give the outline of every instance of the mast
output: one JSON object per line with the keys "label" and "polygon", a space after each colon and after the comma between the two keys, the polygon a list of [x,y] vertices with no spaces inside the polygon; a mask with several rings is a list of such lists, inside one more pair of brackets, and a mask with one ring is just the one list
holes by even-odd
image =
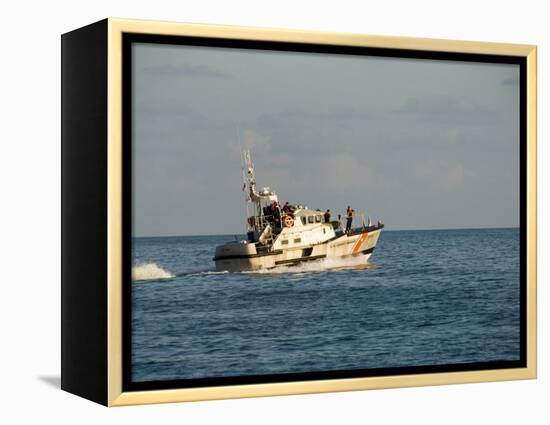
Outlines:
{"label": "mast", "polygon": [[252,200],[252,194],[254,194],[256,187],[255,175],[254,166],[251,159],[250,152],[248,149],[243,149],[243,157],[244,165],[243,174],[244,184],[249,194],[249,199]]}
{"label": "mast", "polygon": [[[247,210],[247,229],[261,232],[265,226],[264,225],[265,220],[263,214],[262,202],[278,202],[278,197],[275,192],[266,187],[258,191],[256,187],[256,179],[254,166],[251,157],[250,150],[246,149],[243,149],[243,190],[246,194]],[[249,203],[255,207],[255,211],[253,211],[254,222],[252,224],[250,221]]]}
{"label": "mast", "polygon": [[[243,171],[242,169],[243,177],[243,190],[245,194],[246,211],[247,215],[246,219],[247,223],[247,231],[254,230],[254,225],[250,221],[250,211],[249,207],[252,202],[253,205],[253,210],[252,212],[253,216],[257,216],[254,206],[255,206],[252,200],[251,194],[254,193],[256,184],[255,179],[255,173],[253,164],[251,158],[249,149],[242,149]],[[262,212],[261,208],[259,208],[260,215]]]}
{"label": "mast", "polygon": [[251,202],[272,201],[278,202],[278,198],[277,194],[268,187],[264,187],[258,192],[256,189],[256,179],[255,175],[254,166],[252,162],[249,150],[243,150],[243,158],[245,163],[244,178],[244,184],[247,189],[248,187],[248,195]]}

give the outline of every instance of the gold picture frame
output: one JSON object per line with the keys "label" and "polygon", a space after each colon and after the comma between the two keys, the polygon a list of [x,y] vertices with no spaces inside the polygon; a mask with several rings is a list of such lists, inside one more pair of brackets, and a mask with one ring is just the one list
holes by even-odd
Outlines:
{"label": "gold picture frame", "polygon": [[[63,121],[67,127],[63,143],[68,145],[74,137],[70,130],[75,121],[68,116],[76,110],[71,97],[71,73],[77,72],[71,61],[77,61],[76,51],[86,47],[87,43],[98,48],[97,55],[105,55],[105,69],[101,70],[106,101],[99,106],[105,109],[106,126],[101,128],[105,134],[103,158],[105,162],[105,178],[105,186],[99,189],[105,191],[104,215],[105,233],[103,250],[106,261],[103,270],[105,283],[96,287],[93,282],[83,283],[82,279],[67,263],[77,261],[69,258],[69,252],[78,242],[74,224],[64,226],[64,243],[67,255],[63,257],[63,339],[63,359],[62,388],[106,405],[112,406],[314,393],[527,379],[536,378],[537,364],[537,308],[536,271],[537,245],[536,149],[537,127],[537,48],[531,45],[462,41],[256,28],[132,20],[110,18],[63,36],[65,64],[63,83],[65,87],[67,109]],[[511,56],[524,59],[526,66],[526,224],[526,335],[526,366],[518,368],[425,373],[398,375],[218,386],[127,391],[123,390],[123,275],[123,174],[124,166],[123,135],[123,34],[135,34],[176,37],[193,37],[372,48],[481,55]],[[93,358],[78,359],[85,347],[74,342],[78,335],[98,325],[97,321],[77,323],[74,318],[85,302],[90,302],[90,296],[76,294],[79,285],[89,285],[102,307],[94,306],[105,313],[100,322],[106,325],[96,337],[106,340],[96,352],[89,355],[104,356],[95,367],[86,362],[94,362]],[[68,216],[77,203],[69,189],[63,189],[64,208]],[[78,179],[80,171],[67,167],[63,179]],[[76,378],[86,367],[102,377]],[[70,153],[71,148],[67,147],[67,156],[63,158],[64,162],[76,161]],[[89,391],[86,386],[97,388]],[[98,61],[91,55],[89,60]],[[95,343],[93,335],[89,341]]]}

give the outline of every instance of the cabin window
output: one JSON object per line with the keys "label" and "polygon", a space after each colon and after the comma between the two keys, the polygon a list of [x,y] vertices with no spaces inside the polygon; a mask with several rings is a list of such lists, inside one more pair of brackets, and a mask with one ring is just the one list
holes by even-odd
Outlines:
{"label": "cabin window", "polygon": [[313,224],[314,222],[314,216],[308,216],[308,223]]}
{"label": "cabin window", "polygon": [[316,215],[315,218],[316,223],[321,223],[322,221],[322,216],[320,215]]}
{"label": "cabin window", "polygon": [[296,238],[295,240],[294,238],[294,243],[301,243],[301,238]]}
{"label": "cabin window", "polygon": [[282,240],[281,243],[283,245],[287,245],[289,241],[287,240]]}
{"label": "cabin window", "polygon": [[303,217],[302,215],[301,220],[304,226],[305,224],[306,226],[307,220],[307,219],[304,215]]}

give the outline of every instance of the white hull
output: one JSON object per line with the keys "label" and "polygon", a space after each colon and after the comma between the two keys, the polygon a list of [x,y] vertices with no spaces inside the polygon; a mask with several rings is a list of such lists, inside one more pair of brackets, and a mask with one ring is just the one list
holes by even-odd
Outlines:
{"label": "white hull", "polygon": [[332,238],[326,241],[312,245],[300,245],[293,247],[284,248],[263,252],[257,252],[256,244],[243,242],[233,242],[220,246],[216,251],[215,263],[217,271],[226,271],[235,272],[271,269],[276,267],[294,265],[309,261],[334,258],[343,258],[357,256],[366,256],[365,261],[369,258],[377,243],[382,226],[373,226],[366,229],[356,229],[349,234],[336,235]]}

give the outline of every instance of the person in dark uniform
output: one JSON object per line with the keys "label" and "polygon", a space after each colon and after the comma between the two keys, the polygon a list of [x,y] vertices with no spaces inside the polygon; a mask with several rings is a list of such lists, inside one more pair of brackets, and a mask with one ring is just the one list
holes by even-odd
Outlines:
{"label": "person in dark uniform", "polygon": [[285,202],[284,206],[283,207],[283,212],[288,215],[292,214],[291,213],[291,208],[288,202]]}
{"label": "person in dark uniform", "polygon": [[324,215],[324,217],[325,223],[329,223],[330,221],[331,216],[330,211],[330,209],[327,209]]}
{"label": "person in dark uniform", "polygon": [[279,204],[275,201],[274,201],[271,206],[271,210],[274,218],[274,223],[276,227],[281,227],[281,217],[280,213]]}
{"label": "person in dark uniform", "polygon": [[263,214],[265,219],[269,224],[272,220],[272,217],[271,208],[269,205],[263,207]]}
{"label": "person in dark uniform", "polygon": [[346,233],[348,233],[351,229],[353,217],[354,210],[348,205],[346,213],[347,217],[346,228]]}

